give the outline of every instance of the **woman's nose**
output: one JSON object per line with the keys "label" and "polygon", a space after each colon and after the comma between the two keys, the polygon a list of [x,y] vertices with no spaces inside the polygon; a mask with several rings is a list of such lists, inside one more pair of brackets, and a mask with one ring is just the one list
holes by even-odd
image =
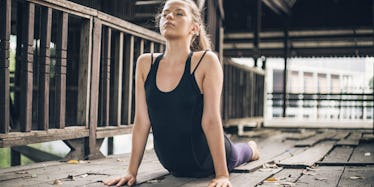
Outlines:
{"label": "woman's nose", "polygon": [[173,13],[171,12],[167,14],[166,15],[166,19],[172,19],[173,17]]}

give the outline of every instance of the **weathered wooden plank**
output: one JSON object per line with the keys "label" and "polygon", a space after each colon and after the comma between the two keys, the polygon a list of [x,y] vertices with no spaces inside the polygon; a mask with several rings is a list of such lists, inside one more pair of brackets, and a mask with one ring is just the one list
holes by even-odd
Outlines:
{"label": "weathered wooden plank", "polygon": [[140,55],[144,53],[144,39],[141,38],[140,41],[140,45],[139,43],[140,47],[140,53],[139,51]]}
{"label": "weathered wooden plank", "polygon": [[357,147],[354,150],[352,155],[349,160],[349,162],[359,162],[374,163],[374,148],[373,144],[367,143],[363,144],[361,144]]}
{"label": "weathered wooden plank", "polygon": [[133,63],[134,55],[134,36],[130,35],[126,35],[125,50],[124,62],[125,66],[125,77],[123,81],[125,81],[124,83],[123,102],[124,110],[122,110],[122,117],[124,118],[124,122],[127,126],[127,124],[131,124],[132,104],[133,81],[133,73],[134,61]]}
{"label": "weathered wooden plank", "polygon": [[340,179],[339,184],[336,186],[353,186],[368,187],[372,187],[374,183],[374,166],[369,166],[371,167],[346,167],[343,174]]}
{"label": "weathered wooden plank", "polygon": [[264,181],[259,185],[256,186],[263,187],[273,187],[277,185],[284,186],[293,186],[297,180],[302,174],[303,176],[303,169],[282,169],[282,170],[270,178],[273,178],[274,180],[275,181],[267,180]]}
{"label": "weathered wooden plank", "polygon": [[58,12],[57,24],[58,22],[57,29],[56,52],[56,64],[55,68],[56,70],[55,74],[56,88],[56,100],[55,127],[61,129],[65,127],[65,123],[66,101],[66,68],[67,64],[66,60],[67,56],[67,48],[68,26],[68,14],[63,12]]}
{"label": "weathered wooden plank", "polygon": [[316,133],[316,131],[306,131],[301,132],[297,134],[293,134],[287,137],[286,138],[286,139],[291,140],[303,140],[307,138],[309,138],[315,135]]}
{"label": "weathered wooden plank", "polygon": [[196,179],[192,178],[188,178],[178,177],[178,178],[171,175],[166,175],[168,176],[164,176],[147,181],[144,183],[139,185],[139,187],[157,187],[174,186],[180,186],[187,183],[192,181]]}
{"label": "weathered wooden plank", "polygon": [[359,145],[359,142],[362,136],[362,133],[360,132],[354,132],[352,133],[351,133],[347,139],[343,139],[337,142],[336,145],[343,146],[355,146]]}
{"label": "weathered wooden plank", "polygon": [[278,167],[280,168],[265,168],[254,171],[256,172],[246,173],[234,173],[229,176],[233,178],[231,180],[232,186],[238,187],[242,187],[255,186],[260,183],[264,180],[276,173],[277,173],[283,169],[284,168]]}
{"label": "weathered wooden plank", "polygon": [[115,51],[114,68],[114,86],[113,93],[111,93],[111,110],[110,114],[111,114],[110,118],[111,124],[116,124],[114,125],[120,126],[121,124],[121,113],[122,93],[122,87],[123,67],[123,47],[124,33],[120,31],[119,35],[116,35]]}
{"label": "weathered wooden plank", "polygon": [[96,16],[97,14],[97,10],[72,2],[69,1],[67,2],[63,0],[42,0],[44,1],[36,0],[27,0],[36,4],[37,4],[48,7],[65,12],[71,14],[86,18],[90,18],[92,16]]}
{"label": "weathered wooden plank", "polygon": [[10,114],[9,110],[10,102],[10,87],[9,56],[10,37],[11,25],[10,26],[11,19],[11,0],[2,0],[0,3],[0,25],[2,26],[0,29],[0,133],[8,133],[10,125]]}
{"label": "weathered wooden plank", "polygon": [[335,136],[336,134],[337,133],[333,131],[329,131],[321,134],[318,134],[312,137],[296,143],[295,146],[298,147],[312,146],[324,140],[328,140]]}
{"label": "weathered wooden plank", "polygon": [[28,3],[26,2],[23,6],[23,28],[28,28],[23,30],[22,35],[22,45],[23,45],[21,57],[23,61],[21,65],[21,86],[20,101],[21,99],[20,106],[20,119],[21,131],[26,132],[31,131],[32,125],[32,111],[33,77],[33,51],[34,29],[34,21],[35,5],[32,3]]}
{"label": "weathered wooden plank", "polygon": [[346,138],[349,134],[349,132],[348,131],[344,131],[342,132],[337,132],[336,136],[331,139],[339,141]]}
{"label": "weathered wooden plank", "polygon": [[339,180],[344,170],[344,167],[319,167],[312,170],[310,170],[299,178],[295,184],[298,186],[338,186]]}
{"label": "weathered wooden plank", "polygon": [[279,163],[278,164],[282,166],[298,167],[302,166],[301,167],[311,166],[316,162],[322,159],[333,147],[334,143],[332,142],[324,142],[316,145],[299,154],[296,155]]}
{"label": "weathered wooden plank", "polygon": [[92,39],[92,19],[90,20],[84,20],[82,24],[81,32],[80,51],[79,77],[78,82],[78,100],[77,104],[78,110],[77,118],[78,124],[85,125],[88,129],[89,115],[89,102],[90,86],[89,81],[91,77],[91,55],[92,49],[91,51]]}
{"label": "weathered wooden plank", "polygon": [[323,159],[322,163],[325,162],[347,162],[351,155],[353,151],[353,148],[349,147],[335,147],[332,152],[331,152]]}
{"label": "weathered wooden plank", "polygon": [[74,126],[76,127],[67,127],[63,129],[50,129],[47,131],[35,131],[20,133],[22,132],[14,132],[6,134],[0,134],[0,147],[8,147],[12,146],[25,145],[34,143],[38,143],[58,140],[73,139],[85,137],[88,137],[88,131],[89,130],[84,127],[80,127]]}
{"label": "weathered wooden plank", "polygon": [[90,89],[91,87],[90,96],[90,101],[89,124],[89,142],[88,159],[104,158],[104,156],[97,147],[101,146],[102,140],[96,140],[96,130],[98,122],[98,115],[99,93],[99,83],[100,63],[101,41],[102,25],[100,20],[95,18],[94,20],[93,35],[92,63],[91,68],[92,68],[91,72],[92,72],[91,80],[90,85],[91,83]]}
{"label": "weathered wooden plank", "polygon": [[50,70],[50,48],[51,36],[52,14],[52,8],[41,7],[41,17],[40,40],[40,53],[39,60],[40,64],[39,69],[40,74],[39,79],[39,83],[38,114],[38,130],[44,130],[48,129],[49,121],[49,92]]}

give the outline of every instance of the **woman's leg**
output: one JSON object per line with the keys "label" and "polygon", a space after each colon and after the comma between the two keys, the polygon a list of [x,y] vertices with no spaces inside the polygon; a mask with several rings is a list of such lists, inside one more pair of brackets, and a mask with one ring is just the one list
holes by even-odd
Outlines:
{"label": "woman's leg", "polygon": [[259,159],[259,152],[257,146],[257,144],[253,141],[251,141],[247,143],[232,143],[232,149],[230,158],[228,162],[228,167],[229,171],[231,171],[236,167],[242,164],[250,161]]}

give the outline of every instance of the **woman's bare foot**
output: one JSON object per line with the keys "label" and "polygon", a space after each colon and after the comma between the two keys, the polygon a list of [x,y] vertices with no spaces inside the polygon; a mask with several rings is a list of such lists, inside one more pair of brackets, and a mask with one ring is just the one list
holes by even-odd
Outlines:
{"label": "woman's bare foot", "polygon": [[249,141],[248,144],[251,148],[252,150],[252,157],[251,161],[258,160],[260,156],[258,155],[260,154],[257,146],[256,142],[252,141]]}

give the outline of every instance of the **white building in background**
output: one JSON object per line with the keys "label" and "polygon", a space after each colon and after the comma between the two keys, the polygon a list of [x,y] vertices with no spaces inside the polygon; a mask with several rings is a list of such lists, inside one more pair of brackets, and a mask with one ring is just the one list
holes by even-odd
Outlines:
{"label": "white building in background", "polygon": [[[363,108],[362,105],[367,105],[366,102],[347,101],[343,102],[339,101],[319,101],[319,108],[316,100],[310,101],[302,100],[303,94],[313,94],[317,93],[326,94],[339,94],[335,97],[340,98],[340,93],[373,93],[369,86],[369,81],[373,76],[374,62],[374,58],[293,58],[288,60],[288,72],[287,93],[301,94],[297,96],[301,100],[293,101],[289,101],[289,105],[286,112],[287,117],[302,119],[359,119],[362,117],[365,119],[373,119],[373,107],[367,107]],[[267,81],[267,93],[283,92],[283,78],[284,60],[280,58],[269,58],[266,63]],[[271,95],[268,95],[266,117],[268,119],[282,116],[282,101],[271,101]],[[253,60],[248,58],[237,58],[232,61],[253,66]],[[351,96],[343,96],[348,99]],[[331,98],[334,96],[328,96]]]}

